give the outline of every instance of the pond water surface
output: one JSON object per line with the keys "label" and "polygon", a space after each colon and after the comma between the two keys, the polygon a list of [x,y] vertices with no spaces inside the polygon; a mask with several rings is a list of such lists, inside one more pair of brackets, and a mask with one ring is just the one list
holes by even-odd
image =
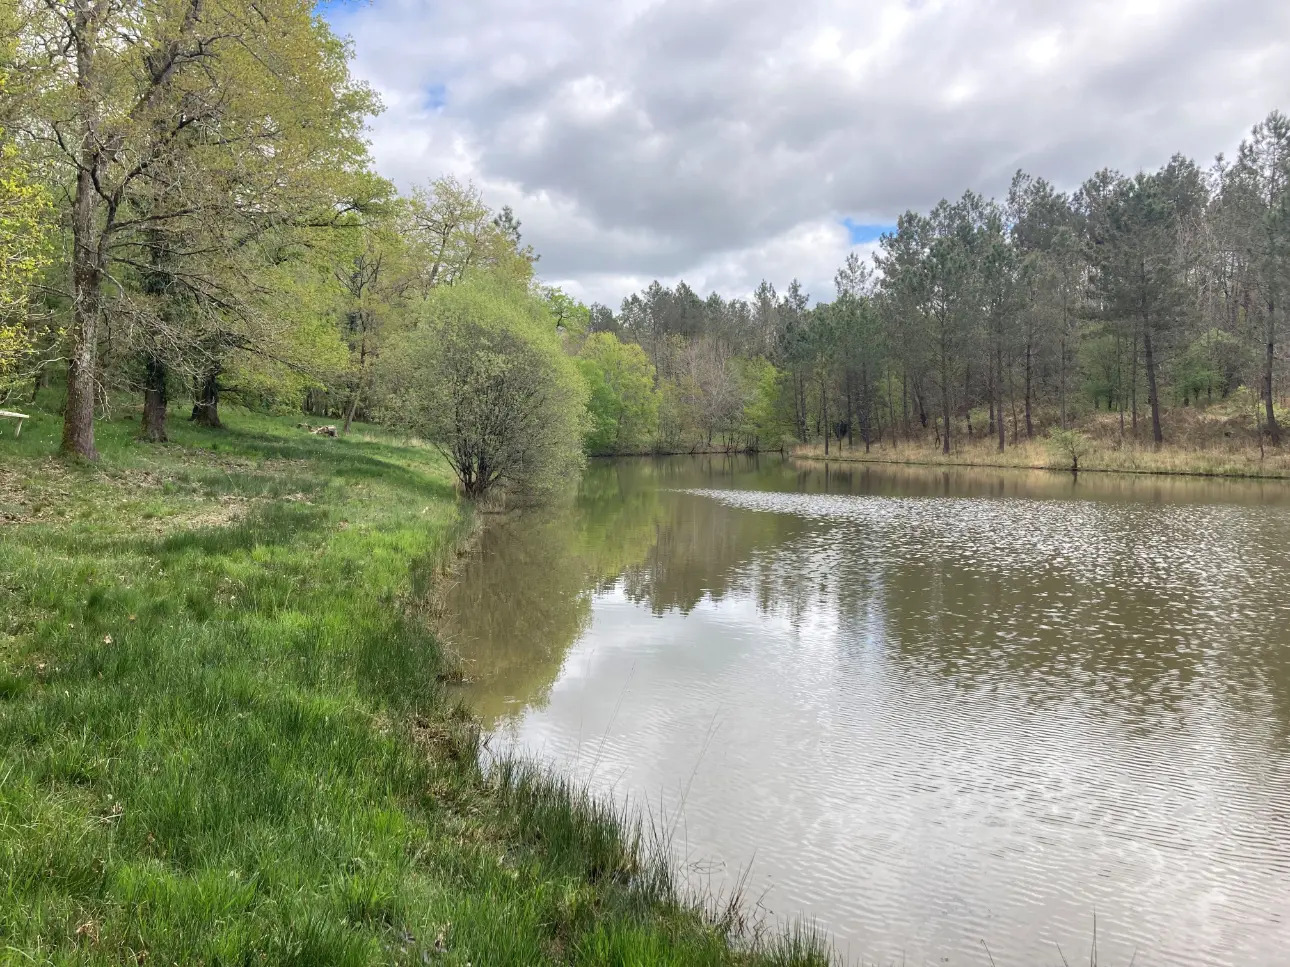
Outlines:
{"label": "pond water surface", "polygon": [[572,505],[506,519],[487,530],[451,594],[452,638],[467,664],[470,697],[496,736],[646,811],[674,831],[677,852],[695,880],[719,890],[747,872],[747,892],[775,917],[814,917],[853,963],[1027,965],[1087,962],[1096,919],[1099,964],[1245,966],[1290,963],[1290,485],[1171,478],[809,464],[774,458],[683,457],[593,463]]}

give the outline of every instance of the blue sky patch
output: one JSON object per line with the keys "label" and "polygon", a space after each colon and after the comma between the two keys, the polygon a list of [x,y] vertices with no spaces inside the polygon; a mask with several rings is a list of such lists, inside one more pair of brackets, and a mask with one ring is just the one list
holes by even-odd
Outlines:
{"label": "blue sky patch", "polygon": [[841,224],[848,230],[850,243],[856,245],[877,241],[881,234],[895,231],[896,225],[880,224],[862,224],[849,217],[841,219]]}
{"label": "blue sky patch", "polygon": [[320,16],[334,27],[343,16],[363,4],[364,0],[315,0],[314,10],[316,14]]}
{"label": "blue sky patch", "polygon": [[447,89],[445,83],[430,83],[424,88],[423,108],[432,111],[436,111],[444,107],[447,102]]}

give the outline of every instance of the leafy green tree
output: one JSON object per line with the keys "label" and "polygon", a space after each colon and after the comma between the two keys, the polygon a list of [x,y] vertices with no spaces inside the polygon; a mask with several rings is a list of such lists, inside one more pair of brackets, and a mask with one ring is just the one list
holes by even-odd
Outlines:
{"label": "leafy green tree", "polygon": [[407,223],[399,217],[406,214],[406,206],[394,206],[366,218],[356,217],[353,229],[342,234],[343,242],[334,274],[341,293],[341,333],[349,353],[344,375],[345,391],[343,434],[348,433],[361,404],[366,402],[372,390],[372,375],[385,343],[404,327],[411,316],[408,296],[414,284],[416,268],[407,244],[408,234],[399,230]]}
{"label": "leafy green tree", "polygon": [[591,320],[591,310],[556,286],[541,286],[540,292],[554,321],[556,329],[580,341],[590,330]]}
{"label": "leafy green tree", "polygon": [[409,200],[409,242],[416,246],[422,267],[419,285],[424,296],[438,286],[455,284],[468,278],[473,271],[489,271],[516,284],[527,284],[531,279],[537,257],[530,247],[521,245],[520,225],[508,208],[496,216],[485,204],[479,190],[473,183],[446,176],[414,189]]}
{"label": "leafy green tree", "polygon": [[1058,428],[1052,431],[1049,437],[1049,448],[1058,458],[1069,462],[1069,469],[1077,474],[1079,467],[1079,460],[1091,450],[1091,443],[1086,436],[1078,431]]}
{"label": "leafy green tree", "polygon": [[[95,459],[93,422],[101,336],[110,314],[131,312],[131,303],[113,298],[125,288],[124,273],[163,273],[191,299],[212,307],[206,317],[249,315],[257,299],[247,297],[244,269],[260,248],[250,243],[263,233],[301,222],[328,221],[343,207],[351,179],[366,167],[363,119],[377,107],[372,93],[347,75],[348,49],[309,7],[291,0],[236,0],[211,6],[203,0],[145,0],[127,5],[93,0],[25,2],[26,78],[36,92],[25,122],[33,142],[46,146],[55,177],[69,186],[72,242],[70,289],[72,311],[63,450]],[[158,230],[183,243],[170,246],[164,267],[149,257],[149,247]]]}
{"label": "leafy green tree", "polygon": [[950,453],[953,411],[963,383],[976,323],[980,321],[977,260],[982,200],[969,192],[958,202],[941,201],[927,217],[909,211],[899,219],[896,234],[882,237],[883,251],[877,262],[884,272],[883,283],[902,323],[898,338],[911,341],[910,362],[914,371],[925,378],[935,388],[940,407],[942,452]]}
{"label": "leafy green tree", "polygon": [[28,168],[19,157],[16,147],[0,140],[0,394],[11,387],[31,346],[25,321],[31,283],[49,260],[48,244],[50,208],[45,191],[30,175]]}
{"label": "leafy green tree", "polygon": [[[0,395],[10,390],[32,345],[25,320],[30,299],[29,287],[50,260],[49,240],[52,212],[48,192],[33,176],[27,160],[21,156],[17,145],[7,138],[4,126],[6,118],[0,114]],[[11,85],[5,66],[12,58],[18,22],[14,8],[0,10],[0,65],[0,101],[6,100]]]}
{"label": "leafy green tree", "polygon": [[[1018,250],[1008,243],[1002,212],[995,203],[984,204],[974,243],[976,295],[985,334],[991,421],[994,425],[998,452],[1005,450],[1005,423],[1003,412],[1005,364],[1020,343],[1023,362],[1025,426],[1028,439],[1033,435],[1033,409],[1035,360],[1043,316],[1035,301],[1018,314]],[[1029,282],[1035,273],[1022,272]]]}
{"label": "leafy green tree", "polygon": [[383,405],[387,420],[407,426],[434,444],[453,468],[467,496],[477,499],[499,488],[515,494],[538,495],[560,488],[581,465],[588,390],[574,360],[567,355],[542,300],[503,278],[478,276],[435,289],[424,305],[419,325],[395,342],[380,363],[387,394]]}
{"label": "leafy green tree", "polygon": [[1025,365],[1027,435],[1033,435],[1031,413],[1035,390],[1036,361],[1056,355],[1059,425],[1064,428],[1068,418],[1068,392],[1069,372],[1076,347],[1076,326],[1082,302],[1084,267],[1080,250],[1079,223],[1069,197],[1057,192],[1048,181],[1017,171],[1010,188],[1007,207],[1015,271]]}
{"label": "leafy green tree", "polygon": [[784,371],[792,404],[793,422],[798,440],[803,443],[808,442],[810,431],[809,421],[810,409],[808,393],[818,354],[819,338],[813,334],[809,309],[809,296],[802,288],[797,279],[793,279],[777,308],[778,338],[775,356],[776,365]]}
{"label": "leafy green tree", "polygon": [[634,343],[622,343],[613,333],[597,332],[586,338],[577,361],[589,388],[589,424],[585,445],[588,452],[597,454],[633,452],[649,445],[658,432],[659,395],[655,387],[655,368],[642,348]]}
{"label": "leafy green tree", "polygon": [[613,312],[608,306],[598,303],[593,303],[588,309],[588,332],[611,332],[617,334],[621,331],[621,327]]}
{"label": "leafy green tree", "polygon": [[781,417],[780,403],[783,393],[783,376],[765,357],[755,356],[738,362],[739,378],[743,401],[741,427],[749,449],[780,448],[786,427]]}

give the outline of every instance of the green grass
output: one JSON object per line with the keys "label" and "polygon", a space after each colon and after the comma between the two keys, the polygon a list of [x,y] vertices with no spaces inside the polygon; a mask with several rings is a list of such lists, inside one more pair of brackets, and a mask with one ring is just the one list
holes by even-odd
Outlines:
{"label": "green grass", "polygon": [[638,823],[557,778],[524,763],[504,762],[480,771],[477,727],[443,682],[452,673],[425,619],[435,585],[473,525],[457,502],[447,470],[433,452],[367,428],[339,441],[295,430],[295,420],[230,410],[227,431],[206,431],[177,419],[167,446],[135,444],[138,420],[125,410],[98,426],[101,464],[89,467],[53,457],[60,421],[39,407],[17,441],[7,425],[0,436],[0,964],[686,964],[820,964],[829,959],[813,935],[750,932],[738,912],[708,913],[680,887],[663,850]]}

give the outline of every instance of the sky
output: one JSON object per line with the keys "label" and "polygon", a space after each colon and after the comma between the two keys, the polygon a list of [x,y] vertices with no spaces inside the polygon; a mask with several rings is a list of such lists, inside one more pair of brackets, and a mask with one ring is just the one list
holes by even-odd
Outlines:
{"label": "sky", "polygon": [[403,190],[449,173],[475,181],[492,207],[513,206],[525,238],[540,254],[539,275],[581,299],[617,305],[656,278],[669,285],[682,277],[699,291],[746,296],[764,277],[782,289],[796,276],[816,300],[832,298],[832,276],[851,250],[867,253],[904,210],[925,210],[968,189],[1001,197],[1018,167],[1072,190],[1099,168],[1156,168],[1180,151],[1207,165],[1220,151],[1231,155],[1248,129],[1275,107],[1290,112],[1290,0],[373,0],[369,3],[330,0],[325,10],[336,31],[354,40],[354,72],[378,90],[386,108],[370,125],[375,166]]}

